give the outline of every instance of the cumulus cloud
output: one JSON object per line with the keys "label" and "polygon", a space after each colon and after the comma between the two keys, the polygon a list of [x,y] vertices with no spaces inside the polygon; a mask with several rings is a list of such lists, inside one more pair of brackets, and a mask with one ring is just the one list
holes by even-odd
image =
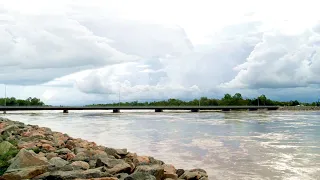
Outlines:
{"label": "cumulus cloud", "polygon": [[[2,18],[0,32],[0,65],[4,70],[1,75],[1,81],[5,83],[13,83],[30,84],[48,81],[54,78],[65,75],[85,69],[104,66],[105,65],[139,60],[141,57],[124,53],[109,45],[111,40],[106,37],[96,35],[77,20],[63,14],[50,14],[44,13],[40,14],[34,14],[22,13],[10,9],[2,10],[0,15]],[[19,76],[24,78],[19,80],[12,72],[19,71]]]}
{"label": "cumulus cloud", "polygon": [[258,43],[248,57],[246,62],[236,67],[239,72],[235,78],[229,82],[222,85],[228,87],[257,88],[281,88],[304,87],[314,84],[320,84],[319,76],[320,77],[319,69],[320,67],[320,35],[316,25],[315,28],[310,28],[301,33],[295,34],[288,34],[279,30],[275,30],[270,32],[265,32],[260,43]]}

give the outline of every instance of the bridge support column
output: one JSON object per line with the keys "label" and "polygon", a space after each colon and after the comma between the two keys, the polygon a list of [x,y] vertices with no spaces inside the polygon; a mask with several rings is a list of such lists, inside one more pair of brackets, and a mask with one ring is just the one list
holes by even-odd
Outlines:
{"label": "bridge support column", "polygon": [[70,112],[67,111],[69,110],[63,110],[63,114],[64,112],[65,114]]}
{"label": "bridge support column", "polygon": [[120,113],[120,109],[113,109],[113,113]]}
{"label": "bridge support column", "polygon": [[191,109],[191,112],[199,112],[201,110],[197,109]]}
{"label": "bridge support column", "polygon": [[6,111],[3,111],[3,114],[6,114]]}
{"label": "bridge support column", "polygon": [[222,111],[226,112],[231,110],[232,109],[224,108],[226,109],[222,109]]}
{"label": "bridge support column", "polygon": [[163,110],[161,109],[155,109],[155,112],[163,112]]}

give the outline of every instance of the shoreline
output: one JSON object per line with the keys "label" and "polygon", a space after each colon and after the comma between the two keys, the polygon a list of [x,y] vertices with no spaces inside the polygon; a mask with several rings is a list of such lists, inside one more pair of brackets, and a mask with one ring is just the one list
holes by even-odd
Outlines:
{"label": "shoreline", "polygon": [[276,111],[320,111],[320,106],[282,106]]}
{"label": "shoreline", "polygon": [[199,169],[185,170],[181,169],[177,169],[172,165],[166,164],[162,161],[149,156],[139,156],[135,153],[128,152],[127,149],[115,149],[97,145],[96,143],[78,138],[73,138],[60,132],[55,132],[48,128],[35,125],[30,125],[0,117],[0,180],[23,179],[80,179],[113,180],[137,180],[141,179],[160,180],[183,179],[196,179],[207,180],[208,176],[205,170]]}

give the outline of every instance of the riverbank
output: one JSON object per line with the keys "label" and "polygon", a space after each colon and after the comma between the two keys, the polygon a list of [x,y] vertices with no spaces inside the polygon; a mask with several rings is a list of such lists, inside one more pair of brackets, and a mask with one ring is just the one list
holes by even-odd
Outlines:
{"label": "riverbank", "polygon": [[284,111],[320,111],[320,106],[282,106],[277,110]]}
{"label": "riverbank", "polygon": [[0,179],[10,180],[25,179],[84,179],[117,180],[144,180],[197,179],[205,180],[208,179],[206,171],[199,169],[186,170],[178,169],[161,161],[148,156],[139,156],[135,153],[131,153],[124,149],[115,149],[97,145],[95,143],[80,139],[75,139],[63,133],[50,131],[51,129],[34,125],[26,125],[20,122],[8,120],[0,117]]}

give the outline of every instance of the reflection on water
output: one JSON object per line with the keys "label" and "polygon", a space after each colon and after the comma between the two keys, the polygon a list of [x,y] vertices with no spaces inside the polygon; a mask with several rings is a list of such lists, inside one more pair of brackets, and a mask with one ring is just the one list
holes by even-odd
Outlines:
{"label": "reflection on water", "polygon": [[5,116],[11,119],[26,123],[49,127],[53,130],[63,132],[75,137],[79,137],[96,142],[102,145],[118,148],[127,148],[132,152],[136,152],[141,155],[150,155],[181,168],[189,169],[199,167],[207,170],[211,180],[212,179],[320,179],[320,112],[283,112],[277,111],[271,112],[235,112],[177,113],[129,112],[116,114],[94,111],[96,112],[71,112],[66,115],[59,112],[32,113],[10,113]]}

